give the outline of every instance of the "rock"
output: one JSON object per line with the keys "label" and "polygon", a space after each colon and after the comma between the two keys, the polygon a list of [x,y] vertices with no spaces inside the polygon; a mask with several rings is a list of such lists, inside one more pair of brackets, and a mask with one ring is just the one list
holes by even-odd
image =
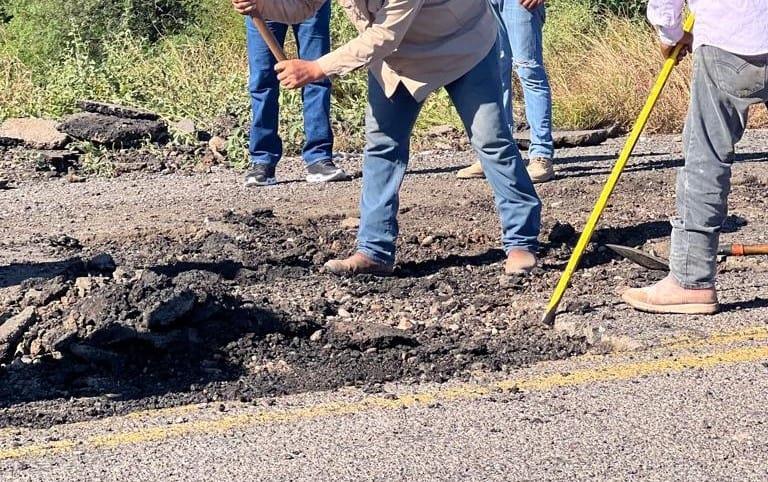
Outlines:
{"label": "rock", "polygon": [[107,273],[112,273],[116,267],[116,263],[111,255],[107,253],[101,253],[92,257],[87,263],[87,269]]}
{"label": "rock", "polygon": [[2,136],[0,134],[0,147],[14,147],[18,146],[22,144],[22,142],[20,139]]}
{"label": "rock", "polygon": [[65,178],[68,183],[83,183],[87,181],[86,177],[76,174],[73,169],[70,169],[70,171]]}
{"label": "rock", "polygon": [[56,121],[47,119],[31,118],[12,118],[6,120],[0,127],[0,137],[12,138],[17,139],[28,147],[35,149],[62,149],[70,140],[68,136],[58,130]]}
{"label": "rock", "polygon": [[62,247],[70,249],[79,249],[83,247],[79,240],[67,235],[63,234],[61,235],[51,236],[48,240],[50,245],[54,247]]}
{"label": "rock", "polygon": [[[610,136],[610,132],[606,129],[597,129],[593,130],[565,131],[557,131],[553,132],[553,140],[555,148],[593,146],[598,145],[606,141]],[[515,133],[514,138],[521,149],[528,149],[530,145],[530,131]]]}
{"label": "rock", "polygon": [[10,181],[6,179],[0,179],[0,190],[5,190],[10,189],[9,183]]}
{"label": "rock", "polygon": [[351,313],[347,310],[343,308],[339,308],[337,313],[338,315],[339,316],[343,318],[350,318],[352,317]]}
{"label": "rock", "polygon": [[159,115],[155,113],[142,109],[107,103],[90,100],[81,100],[76,103],[78,108],[86,112],[100,114],[128,119],[135,119],[155,121],[159,119]]}
{"label": "rock", "polygon": [[392,348],[398,346],[413,346],[418,345],[417,340],[409,334],[401,330],[385,325],[379,324],[365,325],[361,326],[348,322],[341,321],[331,324],[330,333],[333,338],[338,340],[361,351],[367,350],[371,348],[382,349]]}
{"label": "rock", "polygon": [[10,318],[0,325],[0,361],[5,360],[7,357],[12,356],[16,345],[24,334],[33,324],[37,319],[37,314],[34,307],[27,307],[18,314]]}
{"label": "rock", "polygon": [[74,343],[67,348],[69,352],[81,359],[95,365],[101,365],[110,367],[113,371],[117,371],[123,364],[123,358],[113,352],[82,344]]}
{"label": "rock", "polygon": [[96,284],[95,279],[91,277],[80,277],[75,280],[75,287],[77,291],[78,296],[82,298],[92,291],[92,290]]}
{"label": "rock", "polygon": [[41,161],[37,164],[45,171],[49,167],[59,172],[68,172],[76,163],[80,156],[79,152],[70,150],[54,149],[42,149],[30,151],[29,154],[30,158]]}
{"label": "rock", "polygon": [[456,134],[457,130],[453,126],[447,125],[439,125],[429,128],[427,131],[427,135],[433,137],[444,137]]}
{"label": "rock", "polygon": [[157,141],[164,139],[167,135],[167,126],[161,121],[138,119],[123,118],[95,113],[86,112],[73,115],[69,117],[59,126],[59,130],[66,133],[75,138],[109,146],[131,146],[146,140]]}
{"label": "rock", "polygon": [[341,227],[347,229],[355,229],[359,228],[360,224],[360,218],[354,217],[350,217],[345,219],[341,222]]}
{"label": "rock", "polygon": [[421,246],[426,247],[431,246],[436,240],[435,236],[429,235],[422,239],[420,243]]}
{"label": "rock", "polygon": [[171,125],[172,129],[180,134],[190,136],[195,136],[197,132],[196,126],[193,120],[185,118]]}
{"label": "rock", "polygon": [[549,233],[548,238],[549,242],[555,244],[563,244],[575,240],[576,236],[576,230],[570,223],[561,223],[560,221],[556,221]]}
{"label": "rock", "polygon": [[22,303],[23,306],[35,306],[39,307],[47,305],[54,301],[59,299],[69,290],[69,286],[66,281],[64,276],[60,275],[52,279],[41,284],[37,284],[35,288],[30,290],[25,293]]}
{"label": "rock", "polygon": [[410,331],[414,329],[414,324],[408,320],[406,319],[402,319],[399,323],[396,328],[403,331]]}
{"label": "rock", "polygon": [[227,140],[222,137],[214,136],[208,142],[209,147],[212,153],[218,158],[223,159],[227,151]]}
{"label": "rock", "polygon": [[324,330],[316,330],[310,337],[310,341],[315,342],[317,342],[321,340],[324,334]]}
{"label": "rock", "polygon": [[143,318],[145,326],[150,330],[168,328],[193,310],[196,301],[196,297],[194,293],[188,290],[180,291],[167,290],[166,292],[161,293],[161,300],[157,302],[150,308],[144,312]]}

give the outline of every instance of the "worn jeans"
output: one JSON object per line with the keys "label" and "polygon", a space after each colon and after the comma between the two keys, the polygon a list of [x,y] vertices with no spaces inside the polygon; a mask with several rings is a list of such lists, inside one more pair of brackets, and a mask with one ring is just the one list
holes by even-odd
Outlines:
{"label": "worn jeans", "polygon": [[[279,120],[279,82],[274,68],[276,61],[250,19],[246,17],[248,55],[250,72],[249,91],[251,96],[252,116],[249,144],[251,163],[276,165],[283,155],[283,144],[278,132]],[[308,85],[302,89],[305,142],[301,156],[307,165],[332,158],[333,144],[334,139],[330,119],[331,91],[331,81],[326,79]],[[304,22],[291,26],[297,43],[299,58],[307,60],[316,60],[330,51],[330,20],[331,8],[329,0],[314,16]],[[289,25],[269,21],[267,24],[281,44],[284,44]]]}
{"label": "worn jeans", "polygon": [[[495,194],[496,205],[501,219],[503,245],[506,251],[516,247],[535,251],[538,247],[541,204],[510,132],[503,109],[497,51],[495,47],[478,65],[460,78],[445,87],[464,125],[472,145],[481,160],[483,169]],[[366,147],[364,156],[362,193],[360,205],[361,221],[358,237],[358,251],[377,262],[390,264],[395,262],[395,247],[398,230],[399,191],[408,165],[412,130],[423,104],[415,100],[401,83],[391,98],[387,98],[380,84],[369,73],[368,84],[368,105],[366,113]]]}
{"label": "worn jeans", "polygon": [[768,89],[766,85],[768,54],[750,57],[739,56],[711,46],[703,46],[696,49],[690,107],[684,133],[684,148],[685,166],[679,170],[677,181],[677,216],[671,220],[673,229],[670,265],[672,273],[679,283],[686,288],[710,288],[714,286],[716,270],[716,256],[721,228],[727,214],[727,201],[730,190],[731,169],[734,158],[734,144],[740,140],[746,128],[749,105],[768,101]]}
{"label": "worn jeans", "polygon": [[543,27],[545,22],[546,12],[544,3],[530,12],[521,5],[519,0],[489,0],[499,21],[500,68],[504,97],[504,104],[511,130],[514,131],[512,70],[516,72],[523,88],[526,116],[531,132],[531,143],[529,149],[529,158],[538,157],[552,159],[554,155],[554,144],[552,136],[552,94],[543,59]]}

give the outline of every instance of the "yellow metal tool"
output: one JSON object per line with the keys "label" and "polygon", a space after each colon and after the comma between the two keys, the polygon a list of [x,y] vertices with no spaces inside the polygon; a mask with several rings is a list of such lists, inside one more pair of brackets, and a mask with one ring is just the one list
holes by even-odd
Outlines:
{"label": "yellow metal tool", "polygon": [[[595,228],[624,169],[670,76],[676,64],[681,47],[679,44],[678,46],[665,62],[662,70],[641,112],[613,169],[590,216],[567,265],[550,299],[543,321],[547,325],[554,325],[557,310],[567,288],[594,233]],[[690,14],[683,25],[686,32],[691,32],[694,24],[694,16]]]}

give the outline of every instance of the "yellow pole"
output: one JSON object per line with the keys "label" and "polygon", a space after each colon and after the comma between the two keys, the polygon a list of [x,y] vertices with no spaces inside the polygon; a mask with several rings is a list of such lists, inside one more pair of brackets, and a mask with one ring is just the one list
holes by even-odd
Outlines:
{"label": "yellow pole", "polygon": [[[597,224],[631,155],[664,88],[675,65],[681,46],[678,46],[665,62],[662,70],[648,98],[607,181],[595,206],[580,237],[568,263],[553,293],[547,308],[543,321],[547,325],[554,325],[557,309],[570,282],[592,237]],[[689,32],[693,29],[694,15],[689,15],[684,24],[684,31]]]}

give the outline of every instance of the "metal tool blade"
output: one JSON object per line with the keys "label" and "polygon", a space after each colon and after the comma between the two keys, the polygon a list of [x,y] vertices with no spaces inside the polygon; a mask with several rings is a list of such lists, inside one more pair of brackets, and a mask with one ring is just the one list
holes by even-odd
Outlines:
{"label": "metal tool blade", "polygon": [[606,244],[605,246],[621,256],[641,266],[651,270],[660,271],[669,271],[668,261],[662,258],[648,253],[639,249],[625,246],[610,244]]}

